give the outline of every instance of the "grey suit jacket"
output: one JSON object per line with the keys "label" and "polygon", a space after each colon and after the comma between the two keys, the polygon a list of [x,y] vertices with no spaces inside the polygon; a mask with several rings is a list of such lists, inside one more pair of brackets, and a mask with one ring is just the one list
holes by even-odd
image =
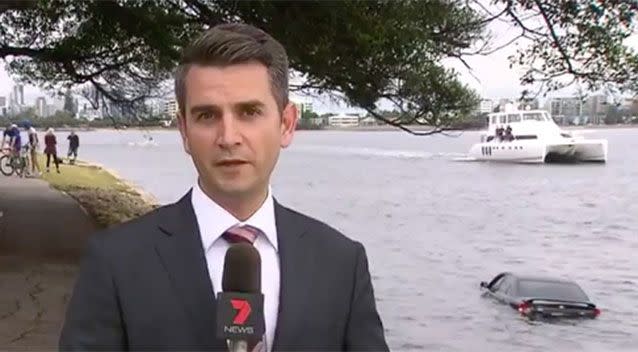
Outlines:
{"label": "grey suit jacket", "polygon": [[[110,350],[227,351],[224,341],[215,338],[216,304],[189,192],[180,200],[120,226],[99,232],[90,238],[68,307],[59,343],[60,350]],[[377,310],[364,247],[325,224],[287,208],[275,201],[275,213],[278,236],[281,273],[280,302],[273,351],[388,351],[383,327]]]}

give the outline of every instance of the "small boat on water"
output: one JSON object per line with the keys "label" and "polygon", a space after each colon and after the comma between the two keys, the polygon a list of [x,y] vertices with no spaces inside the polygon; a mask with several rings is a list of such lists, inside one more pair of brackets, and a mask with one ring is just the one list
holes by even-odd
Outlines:
{"label": "small boat on water", "polygon": [[607,162],[608,144],[607,139],[586,139],[582,136],[562,130],[551,117],[549,113],[543,110],[507,110],[488,114],[488,129],[481,134],[481,142],[473,145],[468,155],[475,160],[526,163],[579,162],[596,162],[603,163]]}

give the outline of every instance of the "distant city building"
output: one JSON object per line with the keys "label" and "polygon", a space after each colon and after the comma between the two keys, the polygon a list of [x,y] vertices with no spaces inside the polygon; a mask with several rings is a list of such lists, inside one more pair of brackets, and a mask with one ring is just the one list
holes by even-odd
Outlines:
{"label": "distant city building", "polygon": [[310,111],[310,112],[314,112],[313,107],[313,103],[311,102],[304,102],[303,104],[302,102],[302,107],[301,112]]}
{"label": "distant city building", "polygon": [[301,117],[301,114],[307,111],[310,112],[314,112],[313,107],[313,103],[309,101],[305,101],[301,99],[291,99],[291,101],[296,107]]}
{"label": "distant city building", "polygon": [[359,126],[360,117],[356,114],[338,114],[340,115],[335,115],[328,117],[328,125],[334,127],[350,127]]}
{"label": "distant city building", "polygon": [[493,111],[494,107],[494,101],[493,101],[490,99],[482,99],[479,104],[479,113],[489,113]]}
{"label": "distant city building", "polygon": [[556,122],[560,124],[602,124],[607,111],[608,106],[605,95],[594,95],[585,98],[573,97],[559,97],[550,99],[547,103],[546,107]]}
{"label": "distant city building", "polygon": [[535,110],[540,108],[540,104],[538,98],[533,98],[535,99],[523,99],[519,100],[518,104],[520,110],[527,110],[527,109],[531,110]]}
{"label": "distant city building", "polygon": [[164,109],[163,111],[166,116],[170,119],[175,119],[177,116],[178,109],[178,105],[177,101],[173,98],[170,98],[164,101]]}
{"label": "distant city building", "polygon": [[36,100],[36,115],[40,117],[45,117],[49,116],[45,98],[43,97],[38,97]]}
{"label": "distant city building", "polygon": [[15,105],[23,106],[24,104],[24,89],[23,85],[19,84],[18,84],[13,87],[13,96]]}

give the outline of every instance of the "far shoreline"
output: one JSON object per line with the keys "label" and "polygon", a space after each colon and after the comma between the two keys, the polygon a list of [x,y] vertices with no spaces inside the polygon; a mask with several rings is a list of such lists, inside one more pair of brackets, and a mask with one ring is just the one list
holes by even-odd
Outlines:
{"label": "far shoreline", "polygon": [[[134,131],[149,132],[172,131],[178,131],[178,127],[167,127],[157,126],[145,127],[133,126],[125,128],[105,127],[66,127],[54,128],[55,132],[68,132],[72,131],[79,132],[111,132]],[[319,131],[317,132],[325,131],[336,132],[334,131],[355,132],[394,132],[410,133],[397,127],[386,125],[377,125],[373,126],[332,127],[330,126],[314,129],[297,129],[296,132]],[[602,129],[633,129],[638,128],[638,124],[621,124],[609,125],[605,124],[595,125],[559,125],[560,128],[565,130]],[[405,127],[412,131],[421,133],[433,130],[427,126],[419,125],[406,125]],[[474,128],[449,130],[445,132],[461,132],[484,131],[485,127],[481,128]]]}

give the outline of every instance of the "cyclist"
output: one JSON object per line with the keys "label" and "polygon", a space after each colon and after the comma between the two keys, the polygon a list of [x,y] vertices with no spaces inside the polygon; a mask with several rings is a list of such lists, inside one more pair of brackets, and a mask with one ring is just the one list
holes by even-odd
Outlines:
{"label": "cyclist", "polygon": [[[20,131],[16,124],[12,124],[9,129],[7,134],[7,131],[5,131],[6,136],[10,137],[9,138],[9,147],[14,156],[17,157],[20,155],[20,151],[22,146],[21,139]],[[3,135],[3,139],[4,141],[4,137]]]}
{"label": "cyclist", "polygon": [[12,125],[8,125],[3,132],[2,141],[0,144],[0,149],[4,149],[5,147],[5,142],[9,142],[12,132]]}

